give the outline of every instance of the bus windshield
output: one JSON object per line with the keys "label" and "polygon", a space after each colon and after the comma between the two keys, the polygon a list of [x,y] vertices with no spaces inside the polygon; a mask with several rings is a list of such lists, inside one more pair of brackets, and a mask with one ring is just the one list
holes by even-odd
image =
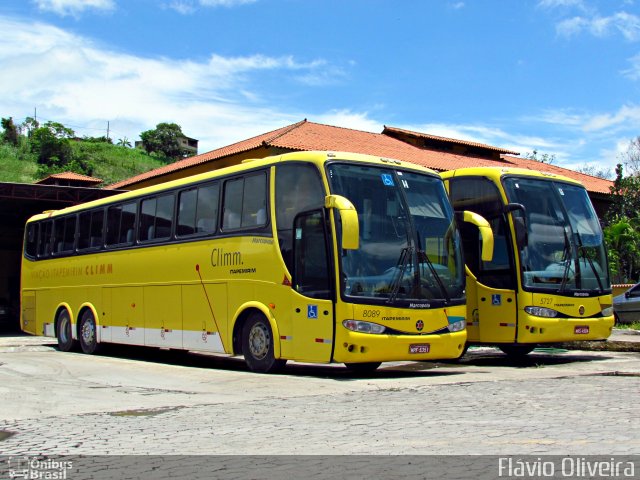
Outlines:
{"label": "bus windshield", "polygon": [[[525,208],[527,236],[526,244],[519,246],[524,288],[551,290],[561,293],[567,292],[584,291],[602,292],[610,286],[603,235],[599,222],[585,189],[581,186],[544,179],[510,177],[503,180],[509,202],[522,204]],[[522,217],[517,214],[513,216],[517,224],[522,221]]]}
{"label": "bus windshield", "polygon": [[344,196],[353,203],[358,213],[360,228],[360,241],[358,250],[342,250],[341,255],[341,294],[355,301],[404,305],[418,302],[421,307],[435,306],[452,302],[459,303],[464,301],[464,269],[460,251],[459,233],[441,179],[435,176],[374,166],[333,163],[327,169],[332,193]]}

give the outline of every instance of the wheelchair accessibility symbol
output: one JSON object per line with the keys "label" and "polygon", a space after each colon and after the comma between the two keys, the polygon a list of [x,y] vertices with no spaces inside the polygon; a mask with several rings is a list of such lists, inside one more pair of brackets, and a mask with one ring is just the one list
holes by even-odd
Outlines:
{"label": "wheelchair accessibility symbol", "polygon": [[316,305],[308,305],[307,312],[307,318],[310,319],[317,319],[318,317],[318,306]]}
{"label": "wheelchair accessibility symbol", "polygon": [[492,297],[492,305],[495,306],[500,306],[502,303],[502,295],[498,294],[493,294]]}
{"label": "wheelchair accessibility symbol", "polygon": [[388,174],[381,174],[382,181],[385,186],[394,186],[393,178],[392,175]]}

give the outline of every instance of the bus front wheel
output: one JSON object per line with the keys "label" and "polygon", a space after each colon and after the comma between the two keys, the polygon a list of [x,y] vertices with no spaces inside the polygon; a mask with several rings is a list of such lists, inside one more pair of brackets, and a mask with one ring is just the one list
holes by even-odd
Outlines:
{"label": "bus front wheel", "polygon": [[345,363],[345,365],[351,372],[359,374],[363,374],[370,373],[376,370],[381,364],[381,362],[365,362],[361,363]]}
{"label": "bus front wheel", "polygon": [[277,371],[284,367],[286,360],[276,359],[274,356],[274,345],[273,334],[268,320],[261,313],[252,313],[249,317],[243,329],[242,342],[242,348],[246,363],[250,370],[260,373],[269,373]]}
{"label": "bus front wheel", "polygon": [[99,345],[97,339],[97,328],[94,316],[90,310],[86,310],[82,315],[79,324],[79,338],[82,351],[87,354],[97,353],[99,349]]}
{"label": "bus front wheel", "polygon": [[72,327],[70,313],[64,308],[58,315],[56,321],[56,333],[59,351],[68,352],[74,350],[77,346],[75,341],[72,336]]}
{"label": "bus front wheel", "polygon": [[525,356],[535,349],[535,345],[503,345],[499,346],[500,350],[504,353],[511,357],[517,358]]}

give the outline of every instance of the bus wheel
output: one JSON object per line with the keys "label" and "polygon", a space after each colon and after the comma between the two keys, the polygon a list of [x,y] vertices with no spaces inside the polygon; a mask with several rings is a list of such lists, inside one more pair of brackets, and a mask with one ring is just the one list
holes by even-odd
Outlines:
{"label": "bus wheel", "polygon": [[242,343],[242,347],[245,360],[250,370],[261,373],[269,373],[274,372],[282,368],[286,364],[286,360],[275,359],[274,354],[274,344],[272,331],[268,321],[261,313],[254,313],[249,316],[243,330]]}
{"label": "bus wheel", "polygon": [[345,363],[345,366],[352,372],[360,374],[370,373],[376,370],[381,364],[381,362],[365,362],[363,363]]}
{"label": "bus wheel", "polygon": [[57,334],[58,348],[60,351],[67,352],[74,350],[77,345],[72,336],[72,328],[71,319],[69,313],[65,308],[58,315],[56,321],[56,330]]}
{"label": "bus wheel", "polygon": [[535,345],[503,345],[499,346],[500,350],[504,353],[511,357],[517,358],[518,357],[522,357],[528,354],[535,349]]}
{"label": "bus wheel", "polygon": [[90,310],[86,310],[81,317],[79,325],[79,336],[81,349],[84,353],[89,354],[97,353],[99,349],[99,345],[97,341],[97,329],[95,319],[93,314]]}

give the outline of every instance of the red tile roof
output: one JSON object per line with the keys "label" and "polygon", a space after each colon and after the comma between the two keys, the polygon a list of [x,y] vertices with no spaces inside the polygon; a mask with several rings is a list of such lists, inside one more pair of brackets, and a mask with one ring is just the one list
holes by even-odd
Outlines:
{"label": "red tile roof", "polygon": [[481,143],[462,140],[432,135],[424,133],[407,130],[396,127],[391,127],[385,125],[382,134],[386,135],[395,136],[395,134],[401,134],[425,139],[454,144],[479,148],[505,154],[519,155],[519,152],[517,152]]}
{"label": "red tile roof", "polygon": [[93,185],[101,183],[104,180],[84,175],[73,172],[61,172],[63,173],[52,174],[34,183],[37,184],[45,184],[49,179],[62,180],[73,181],[78,182],[82,182]]}
{"label": "red tile roof", "polygon": [[[485,166],[495,166],[516,167],[548,171],[580,180],[590,192],[609,193],[613,182],[533,160],[502,155],[501,160],[493,160],[419,148],[388,135],[338,127],[309,122],[306,120],[218,149],[179,161],[114,184],[106,188],[122,188],[144,180],[178,171],[197,165],[255,149],[263,146],[302,151],[319,150],[342,151],[367,154],[407,161],[440,171],[450,170],[455,168]],[[456,140],[451,141],[496,150],[504,153],[509,151],[486,145]]]}

